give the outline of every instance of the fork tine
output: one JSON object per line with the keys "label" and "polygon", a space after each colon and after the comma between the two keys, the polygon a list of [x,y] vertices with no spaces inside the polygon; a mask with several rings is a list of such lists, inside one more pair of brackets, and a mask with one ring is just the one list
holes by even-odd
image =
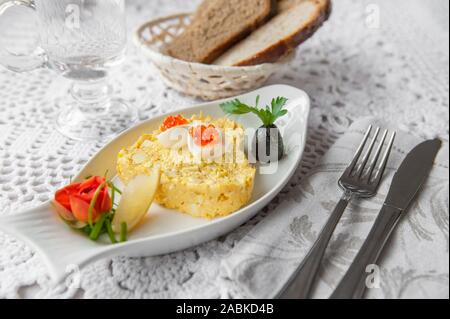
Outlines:
{"label": "fork tine", "polygon": [[376,152],[368,167],[368,171],[366,176],[366,180],[369,182],[370,182],[372,175],[377,163],[379,158],[388,134],[388,130],[386,129],[384,132]]}
{"label": "fork tine", "polygon": [[380,128],[378,127],[373,137],[372,141],[369,146],[365,154],[361,163],[358,168],[357,172],[356,173],[358,177],[361,177],[363,174],[365,168],[369,159],[376,142],[380,131]]}
{"label": "fork tine", "polygon": [[351,163],[347,169],[346,173],[349,175],[350,175],[358,162],[359,159],[363,151],[369,137],[372,130],[372,125],[370,125],[359,147],[357,150]]}
{"label": "fork tine", "polygon": [[381,162],[377,170],[374,180],[377,184],[380,182],[386,168],[389,157],[396,137],[396,132],[393,132],[391,137],[387,148],[384,154]]}

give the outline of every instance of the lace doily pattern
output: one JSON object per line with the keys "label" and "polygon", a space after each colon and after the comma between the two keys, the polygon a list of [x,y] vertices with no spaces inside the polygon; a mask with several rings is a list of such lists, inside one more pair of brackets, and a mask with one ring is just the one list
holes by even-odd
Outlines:
{"label": "lace doily pattern", "polygon": [[[277,205],[295,192],[303,176],[309,172],[316,162],[355,119],[365,116],[375,116],[397,123],[400,129],[425,137],[439,136],[448,142],[448,3],[445,17],[441,16],[445,10],[438,6],[429,6],[423,1],[376,1],[340,0],[334,2],[334,12],[329,22],[309,41],[303,45],[291,67],[279,71],[268,83],[281,83],[303,88],[311,97],[313,102],[308,143],[302,164],[288,185],[273,202],[256,217],[226,236],[191,249],[165,256],[146,258],[116,258],[100,261],[82,270],[79,286],[69,290],[65,284],[54,288],[50,283],[45,266],[33,250],[16,239],[0,233],[0,297],[84,298],[233,298],[244,297],[222,270],[221,264],[233,248],[256,224],[273,211]],[[54,191],[69,180],[103,144],[94,142],[84,143],[68,140],[55,131],[52,126],[56,112],[53,100],[68,88],[67,83],[45,69],[28,74],[15,74],[0,68],[0,215],[7,215],[34,206],[51,198]],[[165,87],[155,70],[134,46],[130,45],[127,61],[114,73],[113,82],[116,94],[128,100],[138,108],[141,120],[199,102]],[[140,24],[153,17],[191,11],[199,1],[171,0],[135,1],[127,1],[130,34]]]}

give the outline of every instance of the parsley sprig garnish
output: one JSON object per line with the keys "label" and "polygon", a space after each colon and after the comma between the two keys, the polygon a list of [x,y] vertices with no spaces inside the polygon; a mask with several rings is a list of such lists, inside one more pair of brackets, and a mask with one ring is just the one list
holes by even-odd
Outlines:
{"label": "parsley sprig garnish", "polygon": [[289,111],[283,108],[287,104],[288,99],[284,97],[279,97],[272,99],[271,104],[263,108],[259,108],[260,96],[258,95],[256,99],[256,103],[254,107],[241,102],[239,99],[237,99],[220,104],[221,109],[227,114],[237,115],[241,115],[245,114],[252,113],[256,115],[260,118],[263,123],[263,126],[268,128],[272,126],[276,121],[278,119],[286,115]]}

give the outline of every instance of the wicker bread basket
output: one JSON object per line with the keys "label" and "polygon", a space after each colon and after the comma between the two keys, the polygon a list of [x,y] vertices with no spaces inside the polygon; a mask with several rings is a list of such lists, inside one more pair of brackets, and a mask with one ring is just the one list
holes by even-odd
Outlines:
{"label": "wicker bread basket", "polygon": [[209,65],[197,63],[191,63],[173,58],[165,53],[164,49],[166,44],[171,42],[173,38],[182,33],[190,22],[190,14],[179,14],[170,16],[159,18],[144,24],[136,31],[135,38],[136,43],[159,71],[165,83],[170,87],[178,91],[191,96],[199,97],[205,100],[214,100],[238,95],[250,91],[263,85],[272,74],[285,64],[291,61],[295,54],[293,53],[274,64],[263,64],[255,66],[241,67],[227,67],[215,65]]}

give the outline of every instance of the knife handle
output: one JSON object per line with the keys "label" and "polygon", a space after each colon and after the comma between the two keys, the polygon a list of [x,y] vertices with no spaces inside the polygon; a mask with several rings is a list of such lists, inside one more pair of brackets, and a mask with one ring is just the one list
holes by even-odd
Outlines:
{"label": "knife handle", "polygon": [[399,221],[402,215],[402,211],[400,209],[384,205],[374,225],[365,242],[342,280],[330,298],[333,299],[361,299],[363,296],[366,289],[366,283],[367,275],[366,270],[367,266],[375,264],[389,238]]}

